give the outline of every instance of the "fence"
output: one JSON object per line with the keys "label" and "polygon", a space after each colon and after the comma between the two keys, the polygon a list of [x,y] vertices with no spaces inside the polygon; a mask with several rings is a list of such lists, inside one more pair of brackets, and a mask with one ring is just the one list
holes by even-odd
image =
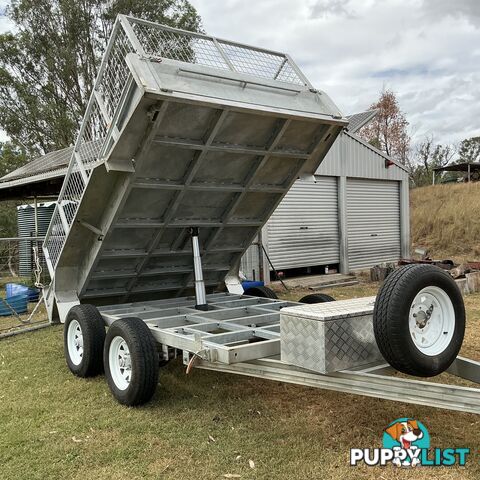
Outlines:
{"label": "fence", "polygon": [[9,238],[0,238],[0,279],[2,285],[10,281],[14,282],[21,278],[24,281],[30,281],[33,277],[35,267],[34,246],[38,249],[40,264],[42,270],[40,278],[42,283],[45,284],[49,282],[49,276],[46,262],[42,251],[43,237],[32,237],[28,238],[22,237],[13,237]]}
{"label": "fence", "polygon": [[[45,258],[42,251],[43,237],[14,237],[10,238],[0,238],[0,294],[2,307],[6,305],[3,299],[6,295],[5,286],[8,283],[20,283],[30,285],[34,278],[35,260],[34,247],[38,248],[39,258],[42,269],[40,280],[42,284],[47,285],[50,280]],[[28,303],[28,312],[23,314],[16,314],[13,310],[11,315],[4,316],[0,316],[0,339],[20,333],[34,330],[48,326],[48,319],[43,304],[37,306],[36,303]]]}

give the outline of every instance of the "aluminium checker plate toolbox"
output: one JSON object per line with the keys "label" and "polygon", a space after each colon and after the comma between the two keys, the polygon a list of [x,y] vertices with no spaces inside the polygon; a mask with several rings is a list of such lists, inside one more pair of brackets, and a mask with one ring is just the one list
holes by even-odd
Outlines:
{"label": "aluminium checker plate toolbox", "polygon": [[280,318],[281,358],[283,362],[325,374],[346,369],[353,368],[383,359],[374,338],[372,316],[375,297],[365,297],[356,299],[309,305],[302,305],[287,307],[281,310]]}

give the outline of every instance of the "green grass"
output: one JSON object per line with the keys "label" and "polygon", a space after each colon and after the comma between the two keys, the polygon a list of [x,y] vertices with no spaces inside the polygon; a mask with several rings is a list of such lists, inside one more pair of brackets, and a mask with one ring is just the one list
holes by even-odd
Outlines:
{"label": "green grass", "polygon": [[[434,469],[420,468],[414,471],[392,468],[353,468],[348,465],[349,449],[353,447],[380,447],[382,429],[395,418],[409,416],[421,419],[431,432],[433,447],[468,447],[477,452],[480,446],[480,416],[374,399],[194,369],[187,377],[182,364],[176,360],[161,370],[160,383],[154,400],[145,407],[135,409],[119,406],[111,396],[103,377],[87,380],[75,378],[66,368],[62,348],[62,327],[54,327],[0,341],[0,476],[1,480],[48,479],[222,479],[227,474],[237,474],[243,479],[430,479],[480,479],[479,457],[472,457],[465,469]],[[465,352],[478,357],[480,322],[480,295],[471,295],[466,300],[470,320]],[[362,284],[358,286],[328,291],[338,297],[373,294],[376,286]],[[296,291],[289,294],[297,297],[304,292]]]}

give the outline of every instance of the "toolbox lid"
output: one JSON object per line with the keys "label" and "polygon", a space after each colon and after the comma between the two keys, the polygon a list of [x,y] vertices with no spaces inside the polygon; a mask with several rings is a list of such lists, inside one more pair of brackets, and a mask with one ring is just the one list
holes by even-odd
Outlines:
{"label": "toolbox lid", "polygon": [[369,315],[373,314],[374,305],[376,296],[368,297],[313,304],[307,304],[283,308],[280,315],[286,315],[325,322],[334,320]]}

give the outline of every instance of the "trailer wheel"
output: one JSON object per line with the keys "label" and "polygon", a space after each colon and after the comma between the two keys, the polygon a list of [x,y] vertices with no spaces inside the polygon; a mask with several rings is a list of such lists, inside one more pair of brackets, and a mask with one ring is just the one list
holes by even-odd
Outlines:
{"label": "trailer wheel", "polygon": [[395,369],[407,374],[424,377],[436,376],[446,370],[458,355],[463,341],[465,328],[465,310],[462,295],[454,280],[447,272],[433,265],[408,265],[397,270],[388,276],[380,290],[375,303],[373,318],[374,333],[379,348],[383,356]]}
{"label": "trailer wheel", "polygon": [[263,298],[278,299],[278,297],[274,291],[267,287],[263,286],[259,286],[257,287],[251,287],[245,290],[244,293],[245,295]]}
{"label": "trailer wheel", "polygon": [[315,304],[319,303],[332,302],[336,299],[329,295],[325,294],[317,293],[319,294],[310,294],[303,297],[299,300],[299,303],[310,304]]}
{"label": "trailer wheel", "polygon": [[85,378],[97,375],[103,373],[103,362],[102,357],[105,338],[105,325],[102,317],[95,306],[87,304],[73,306],[68,313],[64,327],[64,351],[67,364],[71,372],[77,376]]}
{"label": "trailer wheel", "polygon": [[107,333],[104,350],[104,361],[106,378],[112,394],[119,403],[129,406],[137,406],[148,402],[154,394],[158,383],[159,367],[159,359],[154,338],[148,327],[141,319],[132,317],[117,320],[112,324]]}

